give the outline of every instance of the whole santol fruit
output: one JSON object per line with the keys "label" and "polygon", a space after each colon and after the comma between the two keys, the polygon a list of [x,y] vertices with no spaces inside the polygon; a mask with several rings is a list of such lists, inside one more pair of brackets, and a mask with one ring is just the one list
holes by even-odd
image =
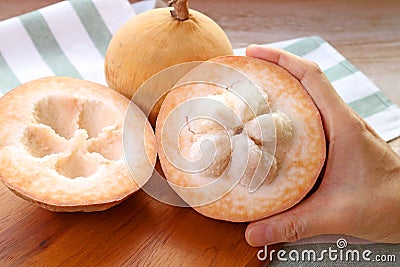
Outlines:
{"label": "whole santol fruit", "polygon": [[[164,69],[176,64],[193,61],[204,61],[214,57],[233,54],[230,42],[223,30],[211,19],[198,11],[188,9],[188,0],[174,0],[169,3],[175,8],[160,8],[151,10],[134,17],[119,29],[110,42],[105,59],[105,74],[108,85],[130,99],[141,85],[154,74]],[[151,115],[155,116],[158,110],[153,110]]]}

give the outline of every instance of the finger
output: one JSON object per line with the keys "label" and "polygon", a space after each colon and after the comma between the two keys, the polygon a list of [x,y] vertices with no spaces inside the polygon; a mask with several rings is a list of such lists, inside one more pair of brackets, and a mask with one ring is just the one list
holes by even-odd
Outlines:
{"label": "finger", "polygon": [[317,106],[321,114],[330,126],[330,121],[336,121],[332,118],[343,118],[343,115],[349,113],[349,108],[340,97],[334,89],[329,81],[316,63],[312,62],[280,49],[255,45],[252,45],[247,48],[246,52],[247,56],[255,57],[269,61],[278,65],[284,68],[300,81],[307,91]]}
{"label": "finger", "polygon": [[327,207],[319,202],[306,200],[306,201],[292,209],[265,219],[249,224],[246,230],[245,237],[250,246],[260,246],[286,242],[294,242],[301,239],[324,234],[330,234],[341,233],[343,230],[343,218],[338,218],[336,211]]}

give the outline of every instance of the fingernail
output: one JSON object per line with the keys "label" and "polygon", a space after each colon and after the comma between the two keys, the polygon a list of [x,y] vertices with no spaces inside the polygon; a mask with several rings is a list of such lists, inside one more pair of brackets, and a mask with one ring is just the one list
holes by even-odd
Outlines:
{"label": "fingernail", "polygon": [[254,44],[253,44],[249,46],[248,46],[246,50],[246,54],[247,56],[256,57],[262,57],[263,52],[262,51],[260,48],[262,48],[262,46]]}
{"label": "fingernail", "polygon": [[261,46],[257,44],[251,44],[246,48],[256,48]]}
{"label": "fingernail", "polygon": [[248,235],[249,244],[253,246],[261,246],[274,243],[274,238],[272,229],[273,228],[268,225],[264,224],[257,224],[252,227],[249,232]]}

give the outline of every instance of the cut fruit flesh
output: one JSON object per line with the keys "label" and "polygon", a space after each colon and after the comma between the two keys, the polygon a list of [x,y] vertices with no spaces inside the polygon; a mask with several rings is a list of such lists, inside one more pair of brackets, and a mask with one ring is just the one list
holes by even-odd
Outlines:
{"label": "cut fruit flesh", "polygon": [[[139,189],[138,181],[143,182],[150,177],[155,164],[156,152],[155,138],[150,125],[141,110],[133,105],[128,110],[129,100],[112,90],[96,83],[65,77],[50,77],[29,82],[16,88],[0,99],[0,123],[4,126],[0,132],[0,173],[2,180],[7,187],[19,196],[54,211],[93,211],[104,210],[117,204]],[[138,153],[148,162],[137,164],[136,168],[141,169],[140,177],[132,177],[126,165],[123,153],[122,135],[124,131],[124,116],[131,116],[137,127],[144,126],[141,134],[134,137],[137,147],[142,147],[145,140],[144,149]]]}
{"label": "cut fruit flesh", "polygon": [[[160,145],[159,155],[162,168],[172,188],[190,205],[205,216],[228,221],[250,221],[273,215],[291,207],[305,197],[317,179],[325,160],[325,139],[320,115],[312,100],[298,80],[277,65],[259,59],[229,56],[216,58],[209,61],[231,67],[239,71],[255,83],[257,88],[262,88],[260,95],[264,97],[269,107],[249,101],[246,102],[252,113],[246,112],[246,105],[241,105],[224,96],[227,90],[217,85],[202,83],[190,83],[179,85],[169,93],[163,103],[157,120],[156,131],[157,140]],[[208,165],[209,169],[203,168],[205,164],[199,158],[199,150],[205,155],[213,154],[215,160]],[[239,118],[239,124],[226,113],[219,114],[219,102]],[[212,114],[212,120],[196,119],[193,114],[201,114],[202,106],[204,113]],[[219,71],[213,72],[212,68],[205,68],[204,80],[211,76],[218,77]],[[216,153],[212,153],[212,145],[204,146],[203,152],[199,143],[204,139],[213,142]],[[185,159],[181,163],[176,152],[172,153],[174,146],[179,148]],[[174,129],[180,129],[178,139],[171,133]],[[198,99],[210,101],[208,105],[202,105]],[[229,142],[221,141],[221,136],[229,137]],[[192,171],[187,171],[183,168],[184,164]],[[198,172],[193,172],[197,162]],[[216,126],[215,117],[221,126]],[[238,82],[231,79],[230,84]],[[272,122],[274,129],[269,128]],[[193,149],[198,152],[192,154]],[[246,99],[255,99],[253,96]]]}

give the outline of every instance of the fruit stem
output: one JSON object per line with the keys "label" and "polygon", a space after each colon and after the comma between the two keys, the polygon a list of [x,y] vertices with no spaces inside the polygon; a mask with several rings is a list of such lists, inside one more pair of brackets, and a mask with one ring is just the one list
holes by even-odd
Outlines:
{"label": "fruit stem", "polygon": [[170,0],[168,3],[168,5],[174,7],[174,10],[171,10],[171,16],[178,20],[183,21],[189,19],[189,15],[188,0]]}

